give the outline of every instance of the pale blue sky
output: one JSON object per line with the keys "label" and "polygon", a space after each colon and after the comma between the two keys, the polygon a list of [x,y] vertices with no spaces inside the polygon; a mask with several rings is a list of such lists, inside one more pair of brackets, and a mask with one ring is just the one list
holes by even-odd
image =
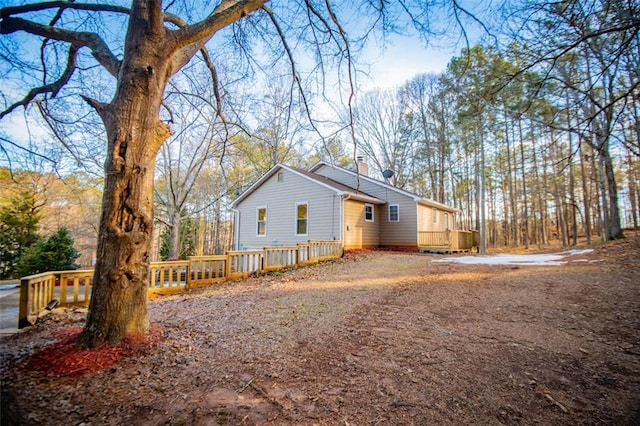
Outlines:
{"label": "pale blue sky", "polygon": [[366,90],[376,87],[387,88],[399,86],[419,74],[426,73],[439,73],[445,71],[447,64],[455,53],[452,49],[428,47],[417,37],[405,37],[395,36],[390,38],[386,49],[382,49],[378,46],[373,46],[364,53],[363,61],[371,64],[369,77],[359,76],[360,90]]}

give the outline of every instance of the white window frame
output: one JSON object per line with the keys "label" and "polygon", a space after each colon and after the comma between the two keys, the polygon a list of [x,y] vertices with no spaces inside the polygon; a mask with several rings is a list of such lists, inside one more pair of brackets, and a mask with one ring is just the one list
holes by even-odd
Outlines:
{"label": "white window frame", "polygon": [[450,229],[450,222],[449,213],[445,212],[444,215],[445,225],[445,229],[448,230]]}
{"label": "white window frame", "polygon": [[[375,208],[373,204],[365,203],[364,207],[364,218],[366,222],[374,222],[375,220]],[[371,215],[371,219],[367,219],[367,209],[370,208]]]}
{"label": "white window frame", "polygon": [[[388,205],[388,222],[400,222],[400,205],[398,204],[392,204]],[[392,207],[396,207],[396,219],[394,220],[392,220],[392,216],[391,211]]]}
{"label": "white window frame", "polygon": [[[267,219],[268,211],[267,206],[257,206],[256,209],[256,237],[264,238],[267,234]],[[261,222],[264,222],[264,233],[260,235],[259,229],[260,231],[260,223],[261,221],[259,220],[260,214],[260,210],[262,210],[263,208],[265,212],[264,216],[264,220]]]}
{"label": "white window frame", "polygon": [[[309,206],[307,201],[303,201],[305,202],[295,202],[294,219],[295,219],[294,224],[294,232],[296,236],[308,236],[309,228]],[[306,232],[304,233],[298,233],[298,221],[301,219],[298,219],[298,207],[301,205],[306,205],[306,218],[303,220],[306,220]]]}
{"label": "white window frame", "polygon": [[434,224],[438,223],[438,209],[434,207],[432,209],[433,222]]}

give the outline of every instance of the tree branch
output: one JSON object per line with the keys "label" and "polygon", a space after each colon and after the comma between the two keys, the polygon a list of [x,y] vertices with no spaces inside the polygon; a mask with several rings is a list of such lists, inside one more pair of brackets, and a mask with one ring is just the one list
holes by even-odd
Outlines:
{"label": "tree branch", "polygon": [[[8,139],[4,137],[0,136],[0,141],[7,144],[11,145],[20,150],[24,151],[29,154],[36,156],[53,164],[58,164],[55,160],[42,154],[38,153]],[[0,145],[0,148],[4,154],[11,165],[11,157],[8,152],[5,148],[5,146]]]}
{"label": "tree branch", "polygon": [[201,50],[208,41],[216,32],[225,27],[236,22],[241,18],[261,8],[268,0],[246,0],[242,1],[232,0],[223,0],[212,12],[206,19],[198,23],[181,28],[172,32],[173,46],[168,46],[169,52],[175,52],[172,62],[171,74],[173,74],[182,68],[197,52]]}
{"label": "tree branch", "polygon": [[83,47],[89,47],[93,56],[109,73],[116,77],[120,67],[120,62],[110,50],[104,41],[95,33],[73,31],[40,24],[19,18],[7,17],[0,20],[0,34],[8,34],[19,31],[24,31],[28,33],[60,41],[68,42],[78,48]]}
{"label": "tree branch", "polygon": [[94,4],[78,3],[67,1],[53,1],[49,2],[43,2],[7,7],[0,9],[0,18],[4,19],[15,15],[46,10],[53,8],[58,8],[62,10],[68,9],[92,11],[100,11],[122,13],[128,14],[131,10],[125,7],[106,4]]}
{"label": "tree branch", "polygon": [[42,102],[36,101],[36,105],[43,119],[47,124],[50,129],[56,138],[70,154],[76,161],[79,165],[83,165],[83,161],[78,157],[70,145],[66,142],[64,137],[58,132],[51,120],[50,114],[46,111],[46,107],[43,106]]}
{"label": "tree branch", "polygon": [[26,107],[37,95],[45,93],[51,93],[51,97],[54,98],[62,87],[69,81],[76,67],[76,60],[78,49],[78,47],[71,45],[69,50],[67,62],[67,65],[63,73],[58,80],[49,84],[30,90],[28,94],[21,100],[12,105],[4,111],[0,112],[0,120],[10,113],[15,109],[20,106]]}
{"label": "tree branch", "polygon": [[[355,130],[353,106],[353,102],[355,95],[355,83],[353,79],[353,67],[352,58],[349,41],[347,37],[346,33],[340,24],[330,5],[329,0],[325,0],[326,7],[330,14],[331,20],[336,26],[343,41],[346,53],[348,74],[350,91],[347,104],[348,108],[349,120],[348,126],[350,130],[350,134],[354,148],[352,161],[357,165],[358,146],[355,134]],[[360,183],[360,172],[359,167],[356,167],[356,191],[359,191]]]}

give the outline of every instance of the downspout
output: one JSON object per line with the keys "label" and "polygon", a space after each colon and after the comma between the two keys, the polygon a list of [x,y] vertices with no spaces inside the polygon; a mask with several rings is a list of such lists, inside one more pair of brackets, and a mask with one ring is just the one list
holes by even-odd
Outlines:
{"label": "downspout", "polygon": [[[340,232],[339,228],[337,229],[336,228],[336,219],[337,217],[335,209],[336,209],[335,202],[336,198],[339,194],[333,194],[332,197],[331,214],[332,218],[331,223],[331,228],[332,240],[336,240],[340,239]],[[338,219],[339,217],[340,210],[338,213]],[[336,230],[338,231],[337,233]]]}
{"label": "downspout", "polygon": [[351,194],[345,194],[343,193],[341,198],[340,209],[340,240],[341,240],[343,244],[343,249],[345,245],[345,232],[344,213],[345,215],[344,202],[347,200],[351,198]]}

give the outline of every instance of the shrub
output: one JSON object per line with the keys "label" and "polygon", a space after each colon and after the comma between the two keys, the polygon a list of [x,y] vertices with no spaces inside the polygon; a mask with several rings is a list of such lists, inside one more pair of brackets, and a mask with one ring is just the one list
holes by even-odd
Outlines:
{"label": "shrub", "polygon": [[79,267],[74,261],[80,256],[74,247],[74,241],[70,236],[66,228],[61,228],[53,234],[49,236],[46,240],[42,240],[25,250],[18,260],[16,270],[20,277],[48,271],[52,271],[73,270]]}

